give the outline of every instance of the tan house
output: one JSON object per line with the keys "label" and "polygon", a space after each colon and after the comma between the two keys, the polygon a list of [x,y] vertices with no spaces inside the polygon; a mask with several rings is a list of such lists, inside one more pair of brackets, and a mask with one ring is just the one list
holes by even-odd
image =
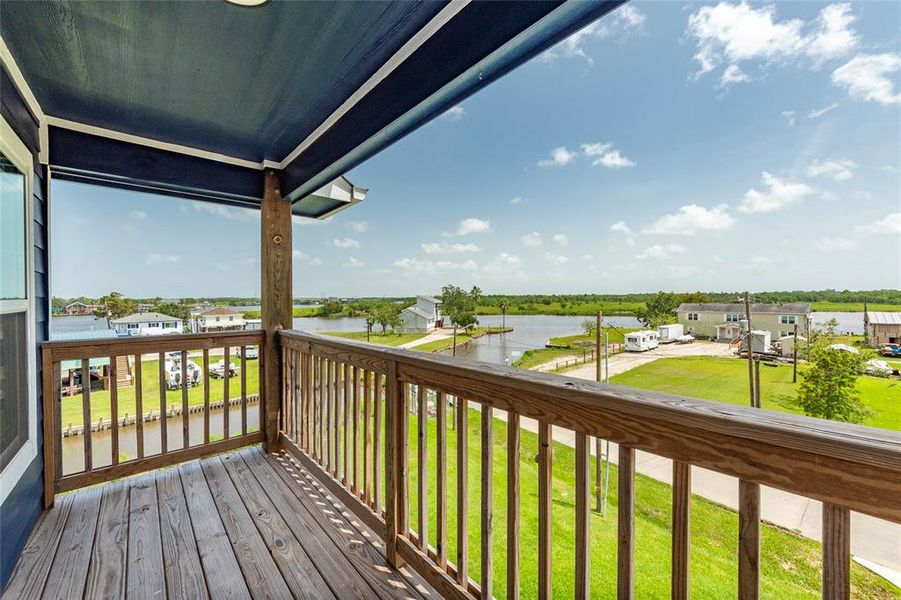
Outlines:
{"label": "tan house", "polygon": [[246,324],[245,320],[242,314],[225,307],[216,307],[198,315],[199,331],[203,332],[212,331],[243,330]]}
{"label": "tan house", "polygon": [[901,343],[901,312],[872,312],[868,311],[864,313],[864,325],[866,337],[870,344],[877,346],[889,343]]}
{"label": "tan house", "polygon": [[[739,339],[741,334],[741,320],[745,318],[745,305],[741,303],[683,303],[677,309],[678,322],[684,326],[685,332],[697,337],[713,339],[730,342]],[[793,303],[789,304],[751,304],[752,329],[756,331],[769,331],[774,340],[793,334],[796,323],[800,334],[807,335],[810,327],[810,305],[806,303]]]}

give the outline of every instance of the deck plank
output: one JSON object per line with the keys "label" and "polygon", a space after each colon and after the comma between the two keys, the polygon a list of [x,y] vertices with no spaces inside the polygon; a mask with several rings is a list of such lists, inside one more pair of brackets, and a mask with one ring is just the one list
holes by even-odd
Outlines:
{"label": "deck plank", "polygon": [[154,476],[152,472],[131,480],[128,543],[127,588],[127,596],[131,598],[164,598],[166,590],[161,541],[158,505]]}
{"label": "deck plank", "polygon": [[[338,597],[359,597],[368,598],[374,596],[384,599],[409,598],[409,593],[403,588],[392,585],[379,570],[373,568],[373,557],[338,543],[339,536],[330,536],[326,528],[336,528],[337,524],[317,519],[313,513],[296,495],[306,493],[300,486],[300,482],[289,483],[277,474],[277,470],[282,470],[282,466],[273,466],[260,450],[245,450],[240,453],[262,486],[268,493],[298,538],[311,556],[318,557],[316,564],[323,576],[331,586],[337,580],[332,573],[342,574],[340,584],[348,590],[333,588]],[[384,557],[378,556],[376,565],[384,565]],[[373,548],[373,554],[378,555],[377,551]]]}
{"label": "deck plank", "polygon": [[212,598],[249,599],[251,595],[242,573],[198,460],[179,465],[179,471],[201,564],[206,577],[208,591]]}
{"label": "deck plank", "polygon": [[84,591],[101,501],[101,489],[86,489],[73,497],[71,509],[49,573],[42,598],[51,598],[67,599],[81,597]]}
{"label": "deck plank", "polygon": [[24,548],[3,594],[3,598],[36,598],[40,596],[44,588],[70,512],[73,496],[69,494],[56,499],[55,506],[42,515]]}
{"label": "deck plank", "polygon": [[215,469],[224,469],[262,537],[285,581],[296,597],[307,598],[327,598],[335,596],[273,503],[266,495],[244,461],[237,454],[231,453],[220,457],[220,463],[212,462]]}
{"label": "deck plank", "polygon": [[85,594],[85,598],[100,598],[111,599],[124,597],[126,589],[126,567],[129,519],[129,484],[124,481],[118,481],[103,487],[100,510]]}
{"label": "deck plank", "polygon": [[251,593],[254,598],[288,598],[291,593],[272,557],[232,483],[217,457],[201,461],[201,467],[205,476],[227,534],[230,540],[240,567]]}
{"label": "deck plank", "polygon": [[[329,538],[353,564],[370,585],[393,598],[409,598],[418,596],[404,576],[389,567],[385,554],[385,546],[382,540],[370,532],[363,533],[345,519],[345,515],[335,511],[330,501],[314,486],[309,482],[311,477],[300,469],[286,457],[280,456],[265,455],[265,460],[290,491],[300,502]],[[424,582],[418,577],[414,577],[419,588]],[[347,515],[357,523],[360,523],[348,511]]]}
{"label": "deck plank", "polygon": [[207,589],[183,489],[177,468],[157,471],[155,475],[159,505],[161,537],[168,596],[175,598],[208,598]]}

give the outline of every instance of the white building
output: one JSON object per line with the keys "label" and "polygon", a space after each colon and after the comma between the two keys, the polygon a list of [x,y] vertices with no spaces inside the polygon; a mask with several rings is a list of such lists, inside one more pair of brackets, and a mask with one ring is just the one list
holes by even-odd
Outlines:
{"label": "white building", "polygon": [[428,332],[433,330],[437,327],[443,326],[443,318],[440,310],[441,300],[430,296],[417,296],[417,300],[415,305],[405,308],[400,314],[403,325],[403,329],[408,332]]}
{"label": "white building", "polygon": [[113,328],[118,335],[143,336],[171,334],[178,334],[183,332],[183,321],[178,318],[154,312],[135,313],[112,321]]}
{"label": "white building", "polygon": [[200,332],[235,330],[241,330],[245,329],[246,322],[242,314],[225,307],[220,306],[199,314],[197,317],[198,326]]}

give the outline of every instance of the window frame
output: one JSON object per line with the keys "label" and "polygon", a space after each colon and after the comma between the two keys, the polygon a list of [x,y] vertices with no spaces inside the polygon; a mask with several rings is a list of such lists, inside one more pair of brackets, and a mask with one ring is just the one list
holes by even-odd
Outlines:
{"label": "window frame", "polygon": [[38,454],[37,434],[38,411],[36,371],[37,366],[35,320],[36,309],[34,293],[35,283],[34,240],[34,162],[33,155],[4,118],[0,115],[0,150],[24,176],[25,228],[25,256],[26,282],[24,299],[6,300],[0,299],[0,314],[16,314],[24,312],[26,321],[26,370],[28,414],[28,438],[0,474],[0,505],[4,502]]}

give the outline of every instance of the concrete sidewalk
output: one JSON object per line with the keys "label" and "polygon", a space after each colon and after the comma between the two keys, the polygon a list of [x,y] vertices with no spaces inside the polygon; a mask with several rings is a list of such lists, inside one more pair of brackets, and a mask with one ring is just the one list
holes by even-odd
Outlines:
{"label": "concrete sidewalk", "polygon": [[440,331],[435,331],[421,338],[400,345],[399,348],[413,348],[431,342],[447,339],[452,337],[452,334],[444,333]]}

